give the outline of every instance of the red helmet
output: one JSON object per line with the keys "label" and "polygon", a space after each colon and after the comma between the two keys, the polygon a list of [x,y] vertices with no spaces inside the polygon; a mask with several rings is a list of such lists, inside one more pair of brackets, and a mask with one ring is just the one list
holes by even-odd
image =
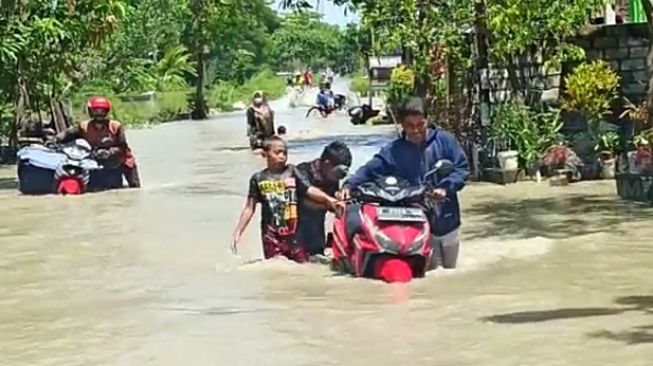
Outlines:
{"label": "red helmet", "polygon": [[111,111],[111,105],[110,101],[106,98],[105,97],[97,96],[98,97],[93,97],[88,100],[87,107],[90,109],[103,109],[107,111]]}
{"label": "red helmet", "polygon": [[94,119],[105,120],[111,109],[111,103],[106,97],[97,96],[89,99],[87,103],[87,111],[89,116]]}

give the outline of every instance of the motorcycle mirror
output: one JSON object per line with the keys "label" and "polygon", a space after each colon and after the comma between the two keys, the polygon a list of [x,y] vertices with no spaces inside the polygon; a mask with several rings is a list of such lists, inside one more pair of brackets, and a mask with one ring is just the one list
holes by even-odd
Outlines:
{"label": "motorcycle mirror", "polygon": [[433,169],[427,172],[424,179],[426,179],[434,175],[440,178],[450,175],[454,168],[454,164],[450,160],[446,159],[442,159],[437,161]]}

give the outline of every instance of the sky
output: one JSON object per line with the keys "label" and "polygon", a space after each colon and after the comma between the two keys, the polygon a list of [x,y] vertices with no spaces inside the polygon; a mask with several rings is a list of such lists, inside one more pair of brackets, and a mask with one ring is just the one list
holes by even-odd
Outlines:
{"label": "sky", "polygon": [[[322,13],[326,22],[337,25],[341,26],[345,26],[346,24],[357,20],[356,16],[348,12],[349,13],[345,16],[344,12],[345,8],[336,6],[329,0],[320,0],[320,5],[317,10]],[[277,11],[281,12],[283,11],[280,7],[281,0],[275,0],[275,5],[273,5]],[[314,4],[317,4],[317,0],[310,1]]]}

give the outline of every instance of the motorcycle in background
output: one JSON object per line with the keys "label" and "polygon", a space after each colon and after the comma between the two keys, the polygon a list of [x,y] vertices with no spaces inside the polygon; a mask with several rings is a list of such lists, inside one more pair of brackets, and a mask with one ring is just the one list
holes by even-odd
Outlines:
{"label": "motorcycle in background", "polygon": [[101,170],[102,166],[94,159],[91,147],[85,139],[78,139],[70,143],[62,145],[50,143],[46,145],[33,144],[22,147],[17,154],[18,161],[17,168],[18,172],[19,189],[21,193],[30,195],[49,194],[67,194],[74,195],[84,193],[88,190],[91,172]]}

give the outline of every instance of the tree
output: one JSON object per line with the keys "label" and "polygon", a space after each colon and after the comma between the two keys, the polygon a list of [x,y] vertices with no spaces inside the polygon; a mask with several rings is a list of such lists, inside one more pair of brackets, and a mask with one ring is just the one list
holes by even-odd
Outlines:
{"label": "tree", "polygon": [[545,67],[558,67],[562,62],[583,60],[585,51],[569,42],[577,35],[577,31],[588,22],[588,11],[603,7],[607,0],[486,0],[487,8],[488,46],[491,60],[494,64],[507,70],[513,93],[521,99],[527,100],[526,92],[530,89],[528,82],[528,72],[522,73],[524,69],[524,63],[530,63],[532,58],[539,58]]}
{"label": "tree", "polygon": [[21,1],[4,1],[0,17],[0,92],[1,104],[11,104],[15,117],[10,129],[10,139],[15,143],[19,125],[25,121],[31,111],[40,112],[49,110],[59,129],[65,127],[60,101],[63,96],[71,92],[75,86],[88,77],[93,66],[94,55],[101,49],[109,35],[116,30],[125,12],[125,4],[117,0],[79,0],[72,2],[45,0]]}
{"label": "tree", "polygon": [[273,33],[272,38],[275,52],[273,56],[277,61],[277,65],[284,69],[303,68],[309,65],[313,67],[320,67],[329,66],[342,61],[341,45],[343,44],[342,35],[337,27],[322,22],[319,14],[312,12],[304,12],[300,13],[293,13],[284,18],[280,27]]}

